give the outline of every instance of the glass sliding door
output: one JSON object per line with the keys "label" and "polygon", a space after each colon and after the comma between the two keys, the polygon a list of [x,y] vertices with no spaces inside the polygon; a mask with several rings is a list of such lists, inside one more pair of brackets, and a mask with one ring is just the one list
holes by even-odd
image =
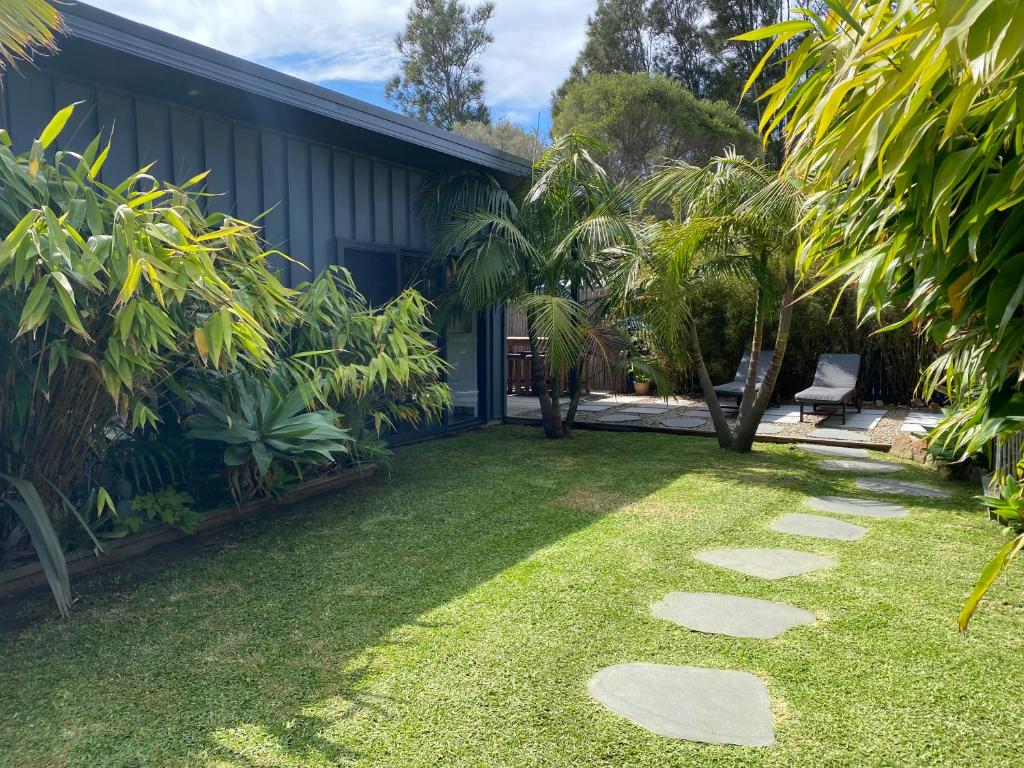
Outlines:
{"label": "glass sliding door", "polygon": [[476,420],[479,416],[480,406],[478,353],[478,324],[476,316],[453,319],[449,324],[446,332],[445,345],[446,358],[450,365],[448,382],[452,392],[453,407],[449,422],[456,423]]}

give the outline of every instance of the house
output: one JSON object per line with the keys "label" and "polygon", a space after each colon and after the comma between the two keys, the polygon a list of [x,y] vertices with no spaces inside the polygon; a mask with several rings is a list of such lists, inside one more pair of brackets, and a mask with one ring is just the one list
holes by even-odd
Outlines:
{"label": "house", "polygon": [[[269,210],[262,220],[265,239],[304,266],[281,259],[275,264],[284,282],[296,286],[333,263],[347,267],[370,302],[378,304],[422,280],[429,245],[417,205],[418,189],[430,174],[468,167],[484,169],[506,184],[515,184],[529,173],[528,161],[392,112],[82,4],[60,8],[70,33],[59,40],[60,52],[6,74],[0,98],[0,123],[9,130],[17,151],[26,149],[57,109],[81,101],[60,149],[81,150],[97,135],[113,135],[112,149],[102,172],[107,180],[120,179],[153,162],[152,175],[180,184],[208,168],[209,207],[250,220]],[[450,377],[456,406],[442,430],[505,415],[505,322],[503,310],[492,310],[451,325],[439,345],[452,366]]]}

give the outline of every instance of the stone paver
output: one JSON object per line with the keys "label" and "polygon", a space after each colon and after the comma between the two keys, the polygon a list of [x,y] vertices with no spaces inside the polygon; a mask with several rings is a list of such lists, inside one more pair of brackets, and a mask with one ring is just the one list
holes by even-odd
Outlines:
{"label": "stone paver", "polygon": [[772,531],[801,536],[848,541],[855,541],[861,539],[868,533],[868,528],[823,516],[794,513],[784,515],[771,523],[769,527]]}
{"label": "stone paver", "polygon": [[620,413],[645,414],[660,414],[674,409],[677,406],[633,406],[621,410]]}
{"label": "stone paver", "polygon": [[853,458],[869,458],[871,454],[868,449],[842,446],[823,445],[807,443],[799,443],[795,446],[802,450],[825,455]]}
{"label": "stone paver", "polygon": [[861,490],[883,493],[923,497],[937,499],[946,499],[951,497],[950,493],[946,490],[918,483],[880,478],[856,478],[855,483],[856,487]]}
{"label": "stone paver", "polygon": [[702,562],[736,571],[747,575],[773,580],[808,573],[835,566],[836,562],[830,558],[803,551],[787,549],[737,548],[705,551],[697,553],[694,557]]}
{"label": "stone paver", "polygon": [[867,436],[857,431],[838,428],[817,428],[808,433],[807,437],[814,439],[832,440],[850,442],[869,442]]}
{"label": "stone paver", "polygon": [[878,461],[847,459],[833,459],[820,461],[820,465],[824,470],[850,472],[862,472],[893,473],[902,471],[903,467],[897,464],[889,463]]}
{"label": "stone paver", "polygon": [[916,434],[924,434],[938,424],[941,419],[941,414],[929,412],[909,412],[900,427],[901,431]]}
{"label": "stone paver", "polygon": [[660,423],[666,427],[678,429],[694,429],[704,424],[706,419],[693,417],[677,417],[662,419]]}
{"label": "stone paver", "polygon": [[[603,403],[580,403],[577,407],[577,411],[590,412],[599,412],[607,410],[615,406],[613,404]],[[562,406],[567,410],[568,406]]]}
{"label": "stone paver", "polygon": [[870,430],[876,428],[885,414],[885,411],[871,411],[865,410],[861,413],[849,412],[848,411],[845,424],[842,423],[842,417],[838,414],[829,415],[821,425],[826,428],[835,428],[861,430]]}
{"label": "stone paver", "polygon": [[757,428],[756,433],[764,435],[772,435],[781,433],[784,427],[780,424],[772,423],[760,423]]}
{"label": "stone paver", "polygon": [[805,498],[805,506],[813,510],[848,515],[878,518],[900,518],[907,517],[909,513],[905,507],[890,503],[877,500],[835,496],[822,496]]}
{"label": "stone paver", "polygon": [[604,668],[595,674],[588,683],[588,692],[601,704],[638,725],[662,736],[712,744],[751,746],[769,746],[775,742],[769,695],[764,683],[755,676],[741,671],[642,663],[627,663]]}
{"label": "stone paver", "polygon": [[773,638],[792,627],[813,623],[816,619],[813,613],[791,605],[725,594],[709,593],[671,592],[651,607],[655,616],[673,622],[693,631],[735,637],[765,639]]}
{"label": "stone paver", "polygon": [[639,417],[635,415],[619,413],[614,413],[602,415],[597,417],[597,421],[607,423],[622,423],[635,422],[639,421]]}

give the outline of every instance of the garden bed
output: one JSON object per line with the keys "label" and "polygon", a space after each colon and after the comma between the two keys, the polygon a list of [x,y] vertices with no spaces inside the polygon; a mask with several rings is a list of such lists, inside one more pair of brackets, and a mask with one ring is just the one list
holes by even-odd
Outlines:
{"label": "garden bed", "polygon": [[[67,559],[69,575],[74,576],[96,571],[143,556],[155,547],[190,537],[209,535],[236,521],[282,506],[353,486],[372,476],[378,467],[375,463],[350,468],[335,474],[325,475],[296,486],[281,495],[253,500],[240,505],[216,509],[208,514],[190,531],[159,524],[121,539],[104,543],[104,552],[98,554],[92,549],[82,549],[68,555]],[[47,586],[47,580],[40,563],[36,561],[0,573],[0,602]]]}

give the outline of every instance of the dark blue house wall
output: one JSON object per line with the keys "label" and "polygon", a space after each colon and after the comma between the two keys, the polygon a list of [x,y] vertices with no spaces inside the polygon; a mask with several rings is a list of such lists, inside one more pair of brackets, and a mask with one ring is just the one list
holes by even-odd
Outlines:
{"label": "dark blue house wall", "polygon": [[[104,181],[120,181],[131,172],[153,162],[152,175],[179,184],[209,168],[211,172],[205,187],[215,195],[208,200],[209,208],[251,219],[268,210],[263,222],[266,241],[317,272],[338,260],[338,248],[350,244],[423,252],[427,248],[422,222],[417,212],[417,194],[424,177],[423,171],[359,154],[304,137],[98,84],[38,70],[4,78],[2,123],[9,128],[18,150],[26,149],[57,109],[80,100],[80,104],[59,148],[81,150],[98,134],[105,142],[113,129],[112,151],[103,171]],[[284,276],[292,285],[309,278],[310,272],[292,263]]]}
{"label": "dark blue house wall", "polygon": [[[81,101],[56,148],[80,151],[98,134],[104,143],[113,132],[111,151],[102,173],[104,181],[118,183],[135,170],[152,163],[153,176],[180,184],[209,168],[207,207],[251,220],[267,211],[262,221],[266,241],[304,266],[280,258],[275,261],[284,282],[295,286],[332,264],[346,265],[346,249],[380,259],[381,272],[394,280],[392,296],[402,288],[402,258],[426,256],[428,244],[417,201],[421,183],[432,171],[367,155],[323,140],[331,132],[321,123],[311,125],[312,139],[295,130],[281,130],[273,119],[264,124],[208,109],[198,109],[172,100],[67,74],[74,64],[60,55],[17,73],[5,74],[0,95],[0,123],[9,130],[17,151],[25,150],[59,108]],[[499,418],[504,412],[504,348],[503,313],[495,309],[479,318],[481,418]],[[293,114],[286,122],[290,125],[304,126]]]}

